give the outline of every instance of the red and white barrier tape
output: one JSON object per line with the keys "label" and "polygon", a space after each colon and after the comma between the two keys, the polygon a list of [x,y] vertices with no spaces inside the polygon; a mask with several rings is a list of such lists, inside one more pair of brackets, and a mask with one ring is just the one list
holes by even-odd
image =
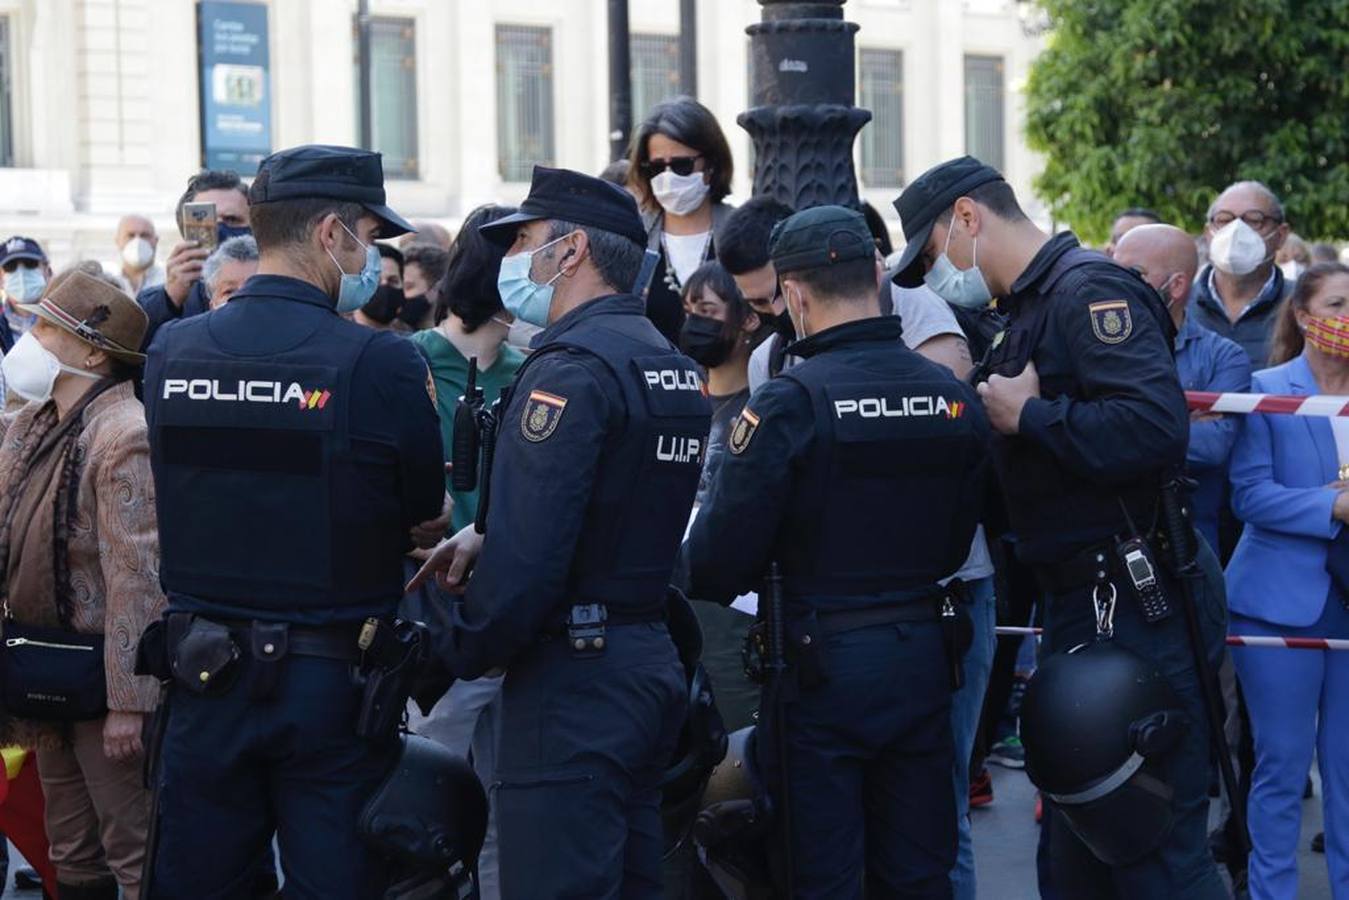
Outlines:
{"label": "red and white barrier tape", "polygon": [[[1228,646],[1323,650],[1349,650],[1349,639],[1337,639],[1314,637],[1293,637],[1230,635],[1225,639]],[[1043,632],[1042,628],[1031,627],[997,626],[996,633],[1000,636],[1038,636]]]}
{"label": "red and white barrier tape", "polygon": [[1186,391],[1187,405],[1191,411],[1243,414],[1256,413],[1269,413],[1321,417],[1349,416],[1349,397],[1328,395],[1304,396],[1290,396],[1252,393],[1225,393]]}

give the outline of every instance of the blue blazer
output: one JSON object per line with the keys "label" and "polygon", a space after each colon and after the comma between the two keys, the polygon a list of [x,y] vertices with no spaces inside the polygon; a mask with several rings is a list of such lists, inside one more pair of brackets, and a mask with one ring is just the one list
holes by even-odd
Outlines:
{"label": "blue blazer", "polygon": [[[1330,514],[1338,492],[1326,486],[1338,478],[1339,455],[1328,419],[1280,414],[1247,414],[1234,449],[1230,470],[1233,510],[1247,526],[1225,573],[1230,611],[1283,626],[1306,627],[1318,621],[1330,592],[1330,579],[1325,567],[1329,542],[1342,527]],[[1320,392],[1305,358],[1300,356],[1282,365],[1253,374],[1253,392],[1292,395],[1312,395]]]}

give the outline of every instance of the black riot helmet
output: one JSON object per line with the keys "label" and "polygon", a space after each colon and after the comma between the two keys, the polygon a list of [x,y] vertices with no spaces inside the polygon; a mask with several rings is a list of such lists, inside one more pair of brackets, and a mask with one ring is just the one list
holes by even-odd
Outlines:
{"label": "black riot helmet", "polygon": [[398,896],[418,896],[432,881],[448,889],[458,889],[475,880],[477,860],[483,844],[487,825],[487,800],[481,783],[472,766],[439,743],[416,734],[403,734],[395,766],[362,810],[358,825],[363,840],[397,869]]}
{"label": "black riot helmet", "polygon": [[1098,641],[1049,658],[1031,678],[1021,709],[1021,730],[1029,778],[1063,816],[1072,830],[1102,862],[1112,866],[1129,865],[1156,849],[1168,836],[1174,816],[1173,791],[1164,776],[1163,761],[1190,725],[1173,690],[1153,665],[1111,641]]}

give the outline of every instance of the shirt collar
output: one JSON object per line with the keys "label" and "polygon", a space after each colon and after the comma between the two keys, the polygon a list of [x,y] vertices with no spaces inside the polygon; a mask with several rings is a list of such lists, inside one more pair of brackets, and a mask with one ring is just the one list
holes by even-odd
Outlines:
{"label": "shirt collar", "polygon": [[[1255,298],[1243,310],[1239,319],[1254,309],[1270,304],[1280,299],[1282,294],[1281,271],[1276,264],[1272,269],[1270,275]],[[1215,273],[1215,267],[1210,264],[1207,268],[1207,272],[1204,282],[1208,298],[1218,306],[1222,306],[1222,300],[1217,288]]]}
{"label": "shirt collar", "polygon": [[1195,321],[1192,315],[1186,315],[1176,335],[1174,346],[1177,353],[1189,342],[1199,336],[1200,327]]}
{"label": "shirt collar", "polygon": [[592,316],[607,314],[616,314],[641,315],[645,313],[645,304],[642,298],[629,294],[612,294],[588,301],[571,310],[533,337],[530,342],[531,348],[536,349],[556,340],[579,323]]}
{"label": "shirt collar", "polygon": [[322,308],[336,315],[335,301],[312,283],[288,276],[264,274],[258,274],[250,277],[236,294],[231,298],[231,302],[256,298],[278,299],[294,301]]}
{"label": "shirt collar", "polygon": [[806,358],[842,346],[865,342],[899,342],[902,336],[902,321],[897,315],[870,317],[837,325],[788,345],[787,352],[795,356]]}

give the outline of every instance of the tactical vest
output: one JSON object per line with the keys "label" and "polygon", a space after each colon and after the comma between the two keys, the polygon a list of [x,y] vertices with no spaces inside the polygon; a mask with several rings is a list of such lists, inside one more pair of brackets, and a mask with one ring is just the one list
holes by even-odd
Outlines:
{"label": "tactical vest", "polygon": [[357,360],[376,332],[352,328],[337,317],[326,317],[307,341],[289,351],[265,357],[245,356],[223,348],[214,338],[207,317],[194,327],[169,329],[162,333],[164,373],[145,403],[153,408],[152,458],[156,483],[164,587],[224,614],[252,611],[284,619],[287,612],[346,605],[381,594],[387,603],[397,599],[398,573],[391,584],[383,567],[344,558],[353,546],[396,565],[402,550],[384,547],[405,537],[404,524],[376,515],[353,517],[338,495],[355,480],[374,477],[368,466],[357,467],[349,431],[351,379]]}
{"label": "tactical vest", "polygon": [[[778,545],[786,590],[798,599],[824,598],[882,594],[924,588],[957,571],[967,555],[980,514],[987,451],[971,419],[972,390],[952,378],[942,378],[932,365],[910,365],[907,372],[884,366],[855,364],[836,350],[810,359],[780,375],[804,388],[812,401],[814,434],[805,469],[796,475]],[[905,348],[885,345],[884,354],[912,354]]]}
{"label": "tactical vest", "polygon": [[[647,319],[636,314],[594,314],[533,354],[517,374],[516,385],[538,360],[566,350],[582,351],[603,366],[621,391],[622,414],[612,418],[568,579],[566,603],[605,603],[611,617],[660,618],[675,557],[684,536],[706,452],[711,413],[702,380],[694,364],[665,341]],[[520,414],[512,410],[502,419],[513,423]]]}

